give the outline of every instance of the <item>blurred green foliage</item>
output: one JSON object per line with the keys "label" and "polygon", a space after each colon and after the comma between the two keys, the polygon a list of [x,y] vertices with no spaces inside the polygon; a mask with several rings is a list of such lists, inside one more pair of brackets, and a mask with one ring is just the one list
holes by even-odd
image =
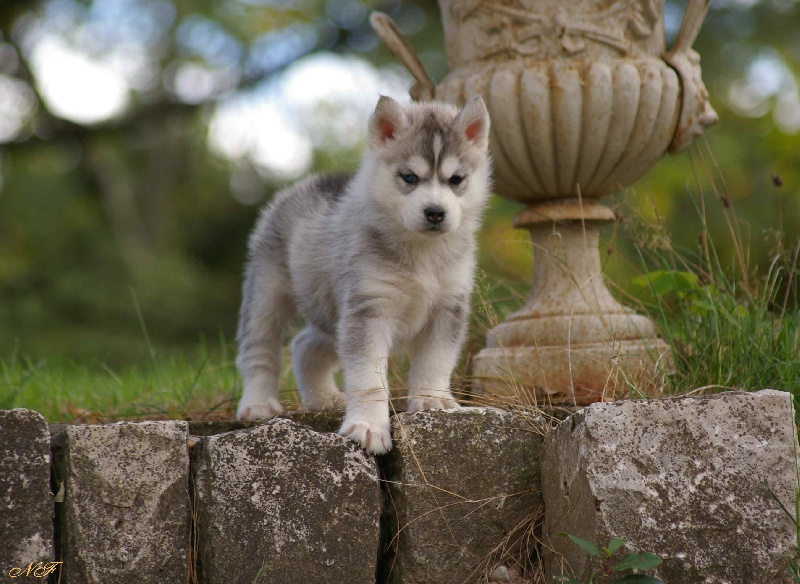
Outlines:
{"label": "blurred green foliage", "polygon": [[[246,92],[278,76],[302,56],[325,51],[357,55],[380,67],[395,65],[392,57],[371,32],[366,18],[371,8],[390,12],[410,39],[434,80],[446,73],[437,4],[429,1],[283,0],[7,0],[0,5],[0,78],[20,84],[32,105],[19,108],[20,126],[0,147],[0,356],[15,354],[37,359],[57,356],[93,360],[114,365],[144,362],[149,358],[139,316],[158,350],[195,346],[200,336],[233,338],[246,240],[259,208],[231,197],[232,181],[252,180],[266,202],[284,181],[255,169],[250,161],[222,159],[208,149],[209,123],[218,104],[232,95]],[[702,56],[705,79],[721,121],[691,153],[665,159],[646,178],[611,202],[647,217],[663,217],[673,245],[695,253],[705,220],[725,266],[736,252],[722,208],[731,200],[742,226],[748,271],[767,266],[780,238],[787,249],[795,245],[800,224],[800,105],[795,109],[800,66],[800,11],[792,0],[730,1],[713,4],[696,46]],[[55,35],[88,54],[101,55],[128,45],[139,47],[128,56],[143,62],[144,82],[128,91],[128,103],[122,115],[90,124],[62,118],[43,95],[45,87],[37,76],[32,47],[42,34]],[[509,228],[516,205],[496,198],[481,239],[481,263],[487,277],[524,291],[532,256],[526,233]],[[632,229],[625,221],[606,235],[615,252],[606,261],[607,275],[625,291],[640,268],[634,246],[659,244],[658,232]],[[356,166],[360,144],[344,147],[321,141],[313,152],[314,169]],[[180,91],[181,73],[200,66],[209,86],[198,95]],[[667,2],[667,36],[675,34],[683,3]],[[701,191],[710,210],[704,215],[696,212]]]}

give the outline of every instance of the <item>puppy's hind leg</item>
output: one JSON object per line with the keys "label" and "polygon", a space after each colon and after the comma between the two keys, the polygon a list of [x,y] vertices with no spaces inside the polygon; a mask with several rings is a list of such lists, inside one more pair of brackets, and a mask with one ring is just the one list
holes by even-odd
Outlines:
{"label": "puppy's hind leg", "polygon": [[409,390],[408,411],[451,409],[459,409],[460,405],[452,394],[450,386],[452,372],[455,367],[466,333],[469,306],[466,294],[457,297],[443,307],[435,310],[428,324],[411,343],[411,367],[409,373]]}
{"label": "puppy's hind leg", "polygon": [[344,410],[346,401],[344,393],[336,387],[334,376],[339,367],[339,363],[334,340],[311,325],[304,328],[293,340],[291,345],[294,371],[303,404],[309,411],[336,410]]}
{"label": "puppy's hind leg", "polygon": [[237,418],[244,420],[269,419],[282,413],[283,409],[278,399],[278,389],[281,361],[281,344],[284,330],[288,320],[294,315],[294,307],[289,291],[283,288],[288,280],[273,263],[254,258],[247,266],[237,338],[238,345],[237,366],[243,378],[244,387],[237,411]]}

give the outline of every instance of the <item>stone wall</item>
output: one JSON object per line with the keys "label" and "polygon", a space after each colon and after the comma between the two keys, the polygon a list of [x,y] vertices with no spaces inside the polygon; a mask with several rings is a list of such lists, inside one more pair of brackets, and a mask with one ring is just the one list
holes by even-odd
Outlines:
{"label": "stone wall", "polygon": [[45,576],[63,583],[262,583],[293,584],[551,582],[562,574],[588,579],[594,569],[590,558],[559,533],[566,532],[603,544],[613,537],[626,537],[628,551],[653,551],[666,559],[653,573],[669,584],[712,582],[750,584],[790,582],[787,566],[797,543],[793,521],[781,507],[796,508],[798,446],[790,394],[764,390],[707,397],[595,404],[555,425],[532,413],[484,408],[397,414],[393,419],[394,451],[376,460],[334,432],[341,419],[335,414],[299,414],[262,423],[143,422],[102,425],[48,425],[41,415],[25,410],[0,411],[0,582]]}

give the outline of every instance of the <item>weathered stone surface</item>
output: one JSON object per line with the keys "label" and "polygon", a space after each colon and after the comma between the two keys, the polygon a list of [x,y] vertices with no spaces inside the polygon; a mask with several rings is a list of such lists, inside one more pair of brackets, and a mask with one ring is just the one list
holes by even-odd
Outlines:
{"label": "weathered stone surface", "polygon": [[0,576],[6,577],[11,569],[24,567],[31,563],[54,561],[53,538],[53,498],[50,491],[50,439],[46,420],[39,413],[22,409],[0,411]]}
{"label": "weathered stone surface", "polygon": [[203,438],[192,450],[196,481],[196,500],[199,535],[198,564],[201,583],[250,584],[255,581],[267,583],[374,583],[379,541],[379,523],[382,501],[376,462],[350,441],[335,434],[318,432],[285,419],[276,419],[257,427]]}
{"label": "weathered stone surface", "polygon": [[561,423],[545,441],[542,469],[545,507],[544,545],[556,551],[546,556],[548,580],[559,574],[564,560],[579,577],[587,578],[592,569],[586,553],[557,533],[566,532],[604,545],[613,537],[626,537],[629,551],[650,551],[666,559],[653,573],[668,583],[775,584],[788,581],[787,562],[795,537],[795,528],[774,497],[792,510],[797,492],[797,437],[790,394],[769,390],[753,393],[730,393],[704,397],[595,404]]}
{"label": "weathered stone surface", "polygon": [[64,563],[61,581],[68,584],[83,583],[182,582],[186,580],[189,545],[189,485],[188,428],[186,422],[143,422],[92,426],[68,426],[53,438],[56,480],[65,484],[65,498],[59,513],[61,522],[60,551]]}
{"label": "weathered stone surface", "polygon": [[[294,422],[320,432],[336,432],[341,425],[344,412],[339,411],[306,412],[292,411],[287,411],[279,417],[289,419]],[[232,420],[216,420],[212,421],[189,421],[189,434],[196,436],[210,436],[227,432],[251,428],[268,423],[262,420],[254,421]]]}
{"label": "weathered stone surface", "polygon": [[390,526],[379,581],[408,584],[448,584],[478,581],[483,572],[494,569],[492,551],[502,545],[506,536],[541,512],[540,454],[544,424],[542,418],[532,418],[513,412],[481,407],[448,412],[432,411],[398,414],[393,419],[394,448],[384,459],[384,471],[390,497],[387,507],[387,518]]}

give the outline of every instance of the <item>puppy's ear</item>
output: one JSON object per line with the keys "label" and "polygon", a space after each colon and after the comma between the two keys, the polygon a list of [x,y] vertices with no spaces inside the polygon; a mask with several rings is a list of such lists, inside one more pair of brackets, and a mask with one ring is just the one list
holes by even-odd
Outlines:
{"label": "puppy's ear", "polygon": [[455,129],[471,144],[484,148],[488,147],[488,140],[490,124],[490,120],[487,108],[481,96],[475,96],[469,100],[456,117],[453,124]]}
{"label": "puppy's ear", "polygon": [[380,96],[377,106],[369,121],[369,138],[371,147],[380,147],[388,141],[396,138],[397,133],[401,131],[406,125],[406,117],[402,107],[398,102],[387,96]]}

